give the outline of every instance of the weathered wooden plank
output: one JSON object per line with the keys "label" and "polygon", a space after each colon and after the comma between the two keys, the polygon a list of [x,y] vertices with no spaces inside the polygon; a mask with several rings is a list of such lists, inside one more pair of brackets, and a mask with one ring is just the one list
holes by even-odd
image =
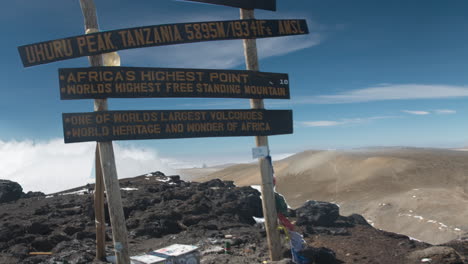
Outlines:
{"label": "weathered wooden plank", "polygon": [[186,138],[203,137],[221,137],[267,135],[289,134],[293,131],[291,110],[239,110],[155,110],[133,111],[112,111],[81,113],[63,113],[65,143],[94,141],[152,139]]}
{"label": "weathered wooden plank", "polygon": [[106,255],[105,248],[105,223],[104,190],[104,186],[102,168],[100,160],[100,155],[98,146],[96,147],[95,160],[95,169],[96,177],[94,195],[95,220],[96,232],[96,259],[101,260],[105,260]]}
{"label": "weathered wooden plank", "polygon": [[24,67],[26,67],[84,56],[90,56],[119,50],[136,48],[208,41],[236,39],[247,39],[277,37],[293,35],[309,34],[306,20],[301,19],[279,20],[259,20],[251,19],[247,20],[215,21],[171,24],[140,27],[100,32],[84,35],[42,42],[18,47],[19,53],[23,63]]}
{"label": "weathered wooden plank", "polygon": [[231,70],[196,69],[160,68],[120,67],[92,67],[90,68],[69,68],[59,69],[59,78],[61,99],[66,100],[70,99],[121,98],[178,97],[228,98],[257,98],[290,99],[288,74],[249,71]]}
{"label": "weathered wooden plank", "polygon": [[[277,214],[274,193],[273,174],[272,165],[268,159],[264,157],[259,158],[259,164],[261,175],[262,205],[264,218],[265,218],[265,227],[267,235],[267,240],[270,258],[273,262],[281,259],[281,243],[277,226]],[[257,52],[256,39],[244,39],[243,41],[246,66],[247,70],[259,71],[259,64]],[[265,146],[269,149],[268,136],[256,136],[255,139],[257,147]],[[254,10],[240,9],[240,15],[241,19],[254,19]],[[251,99],[250,101],[252,109],[264,109],[264,103],[262,99]]]}
{"label": "weathered wooden plank", "polygon": [[[104,203],[103,199],[104,195],[104,191],[102,187],[103,182],[106,190],[112,229],[112,234],[117,264],[130,264],[127,237],[127,233],[122,203],[113,150],[112,142],[98,142],[96,148],[96,182],[95,207],[96,219],[100,224],[96,223],[96,230],[97,246],[96,258],[101,260],[105,254],[105,230],[104,217],[103,213]],[[80,4],[84,19],[85,33],[92,34],[99,31],[96,8],[93,0],[80,0]],[[94,101],[94,111],[104,111],[108,109],[107,99],[98,99]],[[88,57],[91,67],[103,66],[103,57],[100,55]]]}

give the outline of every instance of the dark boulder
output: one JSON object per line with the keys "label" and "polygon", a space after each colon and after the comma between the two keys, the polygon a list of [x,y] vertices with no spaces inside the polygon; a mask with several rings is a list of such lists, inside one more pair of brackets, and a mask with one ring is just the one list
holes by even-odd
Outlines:
{"label": "dark boulder", "polygon": [[34,251],[44,252],[48,252],[52,250],[55,246],[54,242],[52,241],[48,238],[41,237],[37,237],[31,244],[31,246],[36,250]]}
{"label": "dark boulder", "polygon": [[12,181],[6,180],[0,180],[0,203],[15,201],[19,199],[23,196],[23,190],[21,186],[17,183]]}
{"label": "dark boulder", "polygon": [[64,233],[70,236],[78,232],[80,232],[84,230],[84,227],[79,225],[70,225],[66,226],[63,230]]}
{"label": "dark boulder", "polygon": [[225,187],[225,182],[219,179],[215,179],[202,183],[200,183],[198,187],[199,190],[203,190],[207,188],[216,188],[216,187],[220,188]]}
{"label": "dark boulder", "polygon": [[326,202],[316,201],[307,201],[304,205],[296,210],[297,222],[295,223],[299,226],[309,225],[320,226],[333,226],[334,222],[338,219],[339,215],[339,207],[335,204],[330,203]]}
{"label": "dark boulder", "polygon": [[455,249],[448,247],[439,246],[430,247],[425,249],[413,251],[407,256],[405,264],[412,264],[421,263],[421,259],[430,259],[430,263],[445,264],[462,264],[464,263],[462,259]]}
{"label": "dark boulder", "polygon": [[45,194],[42,192],[34,192],[30,191],[28,192],[22,196],[24,197],[22,198],[36,198],[45,197]]}
{"label": "dark boulder", "polygon": [[47,220],[43,220],[40,222],[34,222],[30,225],[25,228],[27,228],[27,232],[31,234],[37,234],[44,235],[49,233],[53,230],[45,223],[49,222]]}
{"label": "dark boulder", "polygon": [[303,250],[299,252],[299,254],[307,259],[312,261],[312,263],[319,264],[333,264],[338,262],[336,258],[336,256],[335,252],[327,248],[322,247],[318,248],[317,248],[308,247]]}
{"label": "dark boulder", "polygon": [[356,214],[351,214],[351,215],[347,217],[348,221],[354,225],[360,225],[371,226],[362,215]]}

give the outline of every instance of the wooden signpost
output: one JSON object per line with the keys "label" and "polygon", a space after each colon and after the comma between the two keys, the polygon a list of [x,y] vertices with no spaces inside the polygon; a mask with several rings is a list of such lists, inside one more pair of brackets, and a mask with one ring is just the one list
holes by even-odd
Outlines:
{"label": "wooden signpost", "polygon": [[258,20],[253,19],[249,20],[216,21],[172,24],[140,27],[101,32],[32,44],[18,47],[19,51],[24,67],[26,67],[74,58],[79,57],[96,55],[120,50],[147,47],[220,40],[265,38],[295,35],[308,34],[308,28],[305,20]]}
{"label": "wooden signpost", "polygon": [[[104,207],[104,193],[103,182],[106,191],[108,204],[109,213],[112,229],[112,235],[116,260],[117,264],[130,264],[130,259],[128,245],[128,238],[123,209],[120,190],[115,161],[112,142],[97,142],[95,157],[96,159],[95,207],[96,223],[96,258],[102,261],[105,257],[105,230]],[[91,34],[99,31],[99,28],[94,0],[80,0],[80,4],[84,18],[85,32]],[[108,108],[107,100],[103,99],[94,101],[94,111],[106,111]],[[90,56],[89,61],[92,67],[104,66],[102,56]]]}
{"label": "wooden signpost", "polygon": [[[267,235],[267,243],[268,243],[270,259],[274,261],[281,259],[281,244],[279,234],[277,227],[277,215],[274,190],[273,177],[273,170],[271,162],[267,157],[261,157],[259,160],[259,164],[261,176],[262,205],[265,222],[265,227]],[[259,65],[256,42],[256,39],[244,39],[243,41],[246,67],[249,70],[259,71]],[[269,150],[268,137],[260,135],[255,137],[256,147],[266,147],[269,156]],[[241,19],[254,19],[254,9],[240,9],[240,13]],[[264,109],[264,103],[262,99],[251,99],[250,103],[252,109]]]}
{"label": "wooden signpost", "polygon": [[189,1],[205,3],[222,5],[240,8],[249,9],[263,9],[272,11],[276,11],[276,0],[186,0],[184,1]]}
{"label": "wooden signpost", "polygon": [[90,68],[77,68],[59,69],[60,91],[62,100],[70,99],[125,98],[176,97],[230,98],[257,98],[290,99],[288,74],[232,70],[183,69],[165,68],[110,67],[92,67]]}
{"label": "wooden signpost", "polygon": [[293,130],[292,123],[292,111],[287,110],[165,110],[157,111],[111,111],[80,113],[63,113],[63,123],[65,138],[65,143],[96,141],[152,139],[186,138],[203,137],[223,137],[291,134]]}
{"label": "wooden signpost", "polygon": [[[241,20],[185,23],[141,27],[99,32],[94,0],[80,0],[85,26],[85,35],[37,43],[18,47],[24,67],[26,67],[89,55],[90,68],[59,69],[61,99],[94,99],[94,112],[84,113],[63,113],[65,143],[92,141],[97,141],[96,154],[96,175],[95,198],[97,252],[95,257],[102,260],[105,256],[104,195],[104,185],[108,202],[116,260],[117,264],[130,264],[127,234],[113,149],[112,140],[157,139],[204,137],[256,136],[256,145],[266,149],[269,155],[267,135],[289,134],[293,132],[291,110],[264,110],[263,98],[280,99],[290,99],[288,74],[259,72],[256,39],[261,38],[308,34],[306,20],[256,20],[252,9],[276,10],[276,0],[186,0],[191,1],[224,5],[241,8]],[[229,70],[118,67],[120,62],[104,63],[102,54],[126,49],[228,39],[243,39],[247,71]],[[149,97],[197,97],[220,98],[250,98],[252,110],[157,110],[135,111],[108,111],[107,98],[145,98]],[[271,260],[278,260],[282,252],[277,227],[271,162],[263,156],[259,160],[262,178],[262,198],[269,250]]]}

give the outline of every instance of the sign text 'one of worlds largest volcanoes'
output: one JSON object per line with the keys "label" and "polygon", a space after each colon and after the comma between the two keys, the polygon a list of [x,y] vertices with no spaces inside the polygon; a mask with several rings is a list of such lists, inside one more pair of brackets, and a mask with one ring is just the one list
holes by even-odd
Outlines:
{"label": "sign text 'one of worlds largest volcanoes'", "polygon": [[149,26],[100,32],[84,35],[26,45],[18,47],[19,52],[24,66],[26,67],[79,57],[88,56],[111,52],[119,50],[136,48],[208,41],[236,39],[249,39],[275,37],[294,35],[309,34],[306,20],[260,20],[252,19],[250,20],[238,20],[184,23]]}
{"label": "sign text 'one of worlds largest volcanoes'", "polygon": [[78,113],[63,113],[63,119],[65,143],[92,141],[102,141],[148,139],[190,138],[201,137],[259,136],[289,134],[293,133],[292,116],[292,110],[145,110],[141,111],[109,111]]}

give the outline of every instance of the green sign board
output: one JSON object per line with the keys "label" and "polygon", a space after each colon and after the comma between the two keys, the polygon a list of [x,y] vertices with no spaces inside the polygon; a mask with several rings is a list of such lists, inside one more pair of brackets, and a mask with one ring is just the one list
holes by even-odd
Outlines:
{"label": "green sign board", "polygon": [[89,56],[121,50],[146,47],[219,40],[264,38],[294,35],[308,34],[308,28],[305,20],[253,20],[239,20],[185,23],[149,26],[108,31],[101,32],[32,44],[18,47],[19,53],[24,66],[26,67],[74,58],[78,57]]}
{"label": "green sign board", "polygon": [[290,99],[288,74],[251,71],[231,70],[185,69],[161,68],[119,67],[92,67],[90,68],[69,68],[59,69],[60,91],[61,99],[90,99],[168,97],[193,97],[216,98],[249,98],[260,99],[264,98],[279,99]]}
{"label": "green sign board", "polygon": [[92,141],[103,141],[149,139],[189,138],[204,137],[262,136],[284,134],[289,134],[293,133],[292,110],[151,110],[149,111],[110,111],[79,113],[63,113],[63,119],[65,143]]}

